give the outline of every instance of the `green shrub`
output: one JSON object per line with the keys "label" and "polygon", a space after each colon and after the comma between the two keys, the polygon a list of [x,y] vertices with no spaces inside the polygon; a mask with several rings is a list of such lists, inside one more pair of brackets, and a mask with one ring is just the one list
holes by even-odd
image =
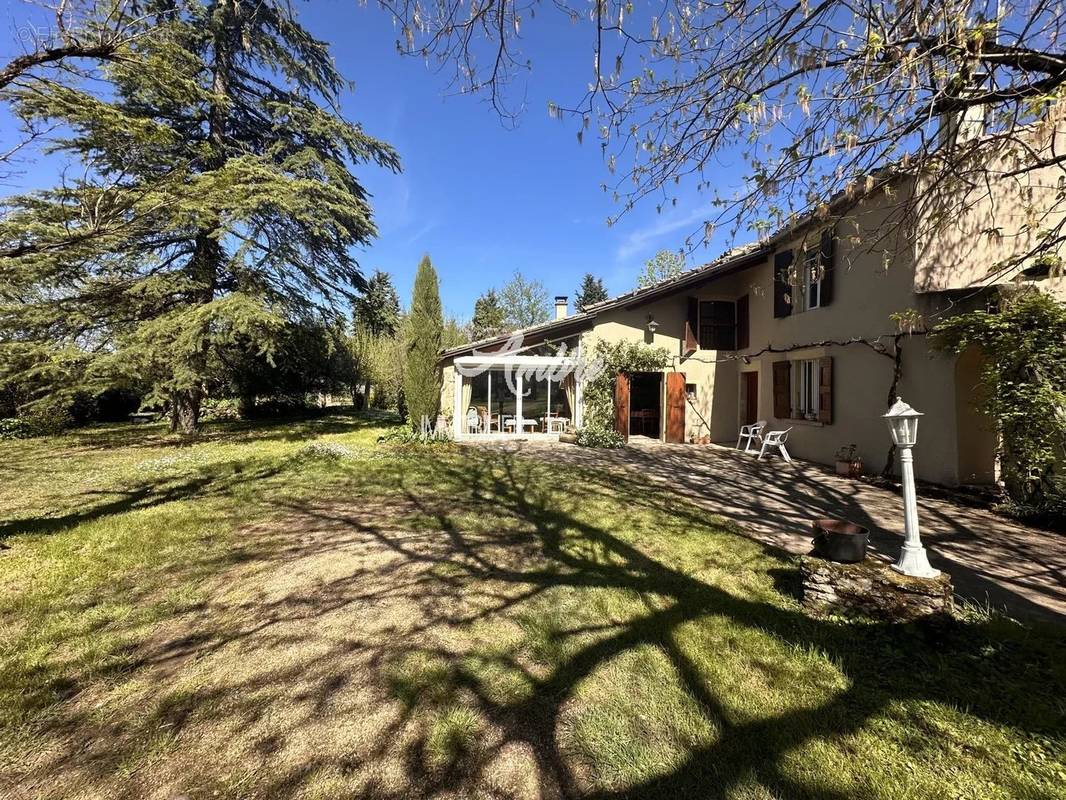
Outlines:
{"label": "green shrub", "polygon": [[614,449],[624,446],[625,442],[621,434],[612,429],[604,428],[598,425],[581,428],[577,434],[577,444],[586,447]]}
{"label": "green shrub", "polygon": [[0,440],[20,439],[29,438],[33,436],[28,422],[24,419],[16,417],[4,418],[0,420]]}
{"label": "green shrub", "polygon": [[60,433],[73,425],[74,420],[70,410],[70,403],[62,400],[43,400],[22,411],[18,418],[24,421],[29,431],[29,436],[41,436],[54,435]]}
{"label": "green shrub", "polygon": [[417,430],[405,425],[396,428],[379,438],[378,442],[400,444],[435,445],[448,444],[452,442],[451,430],[447,427],[428,431]]}
{"label": "green shrub", "polygon": [[984,357],[978,396],[978,407],[994,421],[998,437],[998,452],[1004,483],[1011,500],[1009,511],[1023,517],[1051,516],[1066,520],[1066,414],[1062,413],[1066,405],[1066,305],[1037,290],[1026,290],[1004,296],[999,310],[975,311],[954,316],[940,324],[934,333],[934,344],[957,355],[971,347],[979,348]]}
{"label": "green shrub", "polygon": [[209,398],[203,401],[201,408],[201,420],[206,421],[233,421],[241,419],[240,404],[238,400],[233,398]]}

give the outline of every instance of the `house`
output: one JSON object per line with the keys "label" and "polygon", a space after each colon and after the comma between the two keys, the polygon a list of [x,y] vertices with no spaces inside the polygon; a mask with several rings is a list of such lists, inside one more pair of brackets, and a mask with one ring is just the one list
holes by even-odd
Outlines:
{"label": "house", "polygon": [[[995,433],[974,407],[982,357],[975,351],[954,357],[933,349],[924,331],[948,314],[988,305],[1002,286],[1042,276],[1039,269],[1024,261],[1005,271],[998,267],[1011,253],[1026,252],[1037,233],[1025,220],[1033,205],[1053,208],[1057,178],[1036,170],[993,187],[993,199],[967,202],[957,187],[923,187],[911,177],[889,177],[857,199],[838,199],[820,216],[812,216],[670,280],[602,302],[579,313],[567,314],[566,298],[556,298],[556,319],[520,332],[522,349],[508,353],[508,335],[445,351],[442,405],[457,438],[533,436],[555,438],[564,424],[583,425],[582,377],[570,371],[597,340],[641,342],[668,350],[671,363],[661,372],[620,376],[616,391],[618,432],[680,443],[708,436],[713,442],[736,443],[739,425],[767,419],[769,430],[791,429],[788,444],[793,457],[831,465],[839,448],[854,444],[868,471],[880,471],[888,455],[889,437],[883,419],[897,367],[900,371],[894,392],[924,413],[916,459],[918,478],[949,485],[993,482],[996,478]],[[900,195],[920,191],[919,212],[933,223],[898,217]],[[1063,281],[1049,277],[1039,283],[1061,291]]]}

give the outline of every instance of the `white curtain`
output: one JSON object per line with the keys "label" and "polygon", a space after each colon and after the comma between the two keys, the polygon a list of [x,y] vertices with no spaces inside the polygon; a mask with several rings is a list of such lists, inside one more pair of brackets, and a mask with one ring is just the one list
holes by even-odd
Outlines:
{"label": "white curtain", "polygon": [[457,409],[456,413],[465,417],[466,413],[470,406],[472,398],[472,380],[468,377],[456,374],[456,379],[462,381],[462,405],[461,409]]}
{"label": "white curtain", "polygon": [[561,384],[564,393],[569,407],[569,412],[570,422],[574,424],[576,417],[576,379],[574,373],[570,372],[564,378]]}

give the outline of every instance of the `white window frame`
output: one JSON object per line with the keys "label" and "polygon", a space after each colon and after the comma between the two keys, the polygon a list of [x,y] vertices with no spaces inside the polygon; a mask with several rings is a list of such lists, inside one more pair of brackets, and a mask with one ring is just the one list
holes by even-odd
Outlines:
{"label": "white window frame", "polygon": [[[505,367],[513,368],[522,366],[535,367],[568,366],[576,371],[581,363],[581,347],[579,342],[576,356],[532,356],[508,354],[503,356],[460,356],[453,361],[456,366]],[[456,370],[454,374],[454,394],[453,435],[457,440],[473,436],[465,431],[466,408],[458,412],[462,405],[462,390],[463,382],[470,379]],[[515,437],[522,435],[519,429],[523,419],[523,398],[526,394],[524,377],[521,371],[516,371],[516,409],[515,416],[519,423],[516,427]],[[583,381],[578,378],[575,382],[575,401],[577,408],[570,409],[575,427],[583,425]],[[492,374],[490,370],[488,394],[490,406],[492,394]]]}
{"label": "white window frame", "polygon": [[792,416],[797,419],[818,419],[820,408],[821,372],[819,359],[798,359],[791,362],[792,369],[791,384],[793,388],[792,407]]}
{"label": "white window frame", "polygon": [[[821,308],[822,279],[813,280],[814,275],[818,274],[821,268],[820,261],[821,252],[818,246],[804,248],[802,252],[802,260],[797,279],[797,284],[794,288],[797,296],[796,311],[801,312]],[[814,303],[810,302],[816,293],[818,297]]]}

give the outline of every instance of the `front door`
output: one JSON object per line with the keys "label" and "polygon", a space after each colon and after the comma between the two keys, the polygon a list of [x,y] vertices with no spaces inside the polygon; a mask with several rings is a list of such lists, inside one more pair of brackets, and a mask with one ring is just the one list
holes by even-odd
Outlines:
{"label": "front door", "polygon": [[615,430],[621,435],[624,441],[629,442],[630,394],[630,382],[629,375],[620,372],[616,375],[614,393]]}
{"label": "front door", "polygon": [[666,389],[667,402],[665,434],[666,441],[673,443],[684,443],[686,408],[685,374],[673,372],[667,374]]}
{"label": "front door", "polygon": [[743,425],[750,425],[758,420],[758,372],[754,371],[742,372],[744,398]]}

